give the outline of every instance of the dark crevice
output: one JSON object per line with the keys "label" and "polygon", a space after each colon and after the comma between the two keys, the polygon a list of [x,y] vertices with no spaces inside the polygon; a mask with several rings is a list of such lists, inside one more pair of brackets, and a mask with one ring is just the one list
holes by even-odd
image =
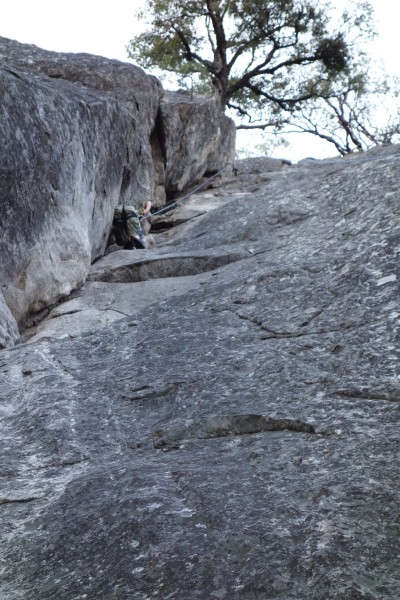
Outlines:
{"label": "dark crevice", "polygon": [[344,389],[342,390],[336,390],[334,393],[340,396],[350,398],[358,399],[362,400],[383,401],[395,403],[400,401],[400,390],[391,390],[387,391],[377,390],[355,389]]}
{"label": "dark crevice", "polygon": [[85,462],[90,461],[90,457],[85,455],[80,456],[75,458],[66,458],[59,461],[51,462],[44,464],[40,466],[35,469],[39,472],[51,468],[65,468],[78,465]]}
{"label": "dark crevice", "polygon": [[121,194],[121,197],[128,188],[130,184],[131,178],[131,170],[129,167],[125,166],[123,168],[120,196]]}
{"label": "dark crevice", "polygon": [[177,219],[173,221],[159,221],[151,224],[151,233],[159,233],[173,228],[174,227],[184,223],[188,221],[185,219]]}
{"label": "dark crevice", "polygon": [[166,168],[167,159],[166,144],[166,140],[165,133],[163,125],[163,121],[160,109],[157,114],[155,122],[155,126],[151,134],[151,141],[158,147],[161,152],[162,157],[164,165],[164,168]]}
{"label": "dark crevice", "polygon": [[231,436],[246,435],[280,431],[288,431],[301,433],[314,434],[317,432],[312,424],[297,420],[268,418],[260,415],[250,414],[244,414],[242,415],[228,415],[222,416],[214,415],[199,419],[180,425],[175,425],[169,428],[156,430],[153,435],[153,444],[155,449],[169,450],[179,448],[182,441],[189,439],[207,439]]}
{"label": "dark crevice", "polygon": [[51,319],[54,319],[68,315],[76,314],[77,313],[82,312],[81,309],[74,309],[76,310],[71,310],[63,313],[51,315]]}
{"label": "dark crevice", "polygon": [[118,310],[116,309],[111,306],[110,307],[102,309],[103,311],[104,312],[111,311],[115,313],[120,314],[124,317],[127,317],[131,316],[127,313],[122,312],[124,311]]}
{"label": "dark crevice", "polygon": [[4,68],[5,72],[6,72],[12,75],[18,79],[21,80],[23,80],[23,78],[22,74],[17,71],[14,70],[7,66],[2,67]]}
{"label": "dark crevice", "polygon": [[0,505],[11,504],[22,504],[32,502],[36,500],[41,499],[41,496],[33,496],[29,497],[16,499],[8,498],[0,498]]}
{"label": "dark crevice", "polygon": [[[365,322],[350,324],[344,324],[336,328],[328,329],[323,329],[308,331],[278,332],[271,329],[264,325],[260,317],[250,316],[244,314],[227,308],[241,320],[249,321],[258,327],[267,334],[260,337],[261,340],[280,339],[290,339],[313,335],[326,335],[332,333],[347,331],[353,329],[357,329],[364,326],[370,325],[372,323],[367,321]],[[315,314],[306,322],[299,325],[301,327],[305,327],[311,323],[313,319],[319,316],[323,311],[323,309]]]}
{"label": "dark crevice", "polygon": [[148,400],[157,398],[175,393],[184,382],[182,381],[175,382],[171,382],[164,385],[158,386],[153,386],[145,385],[141,387],[134,389],[132,394],[122,396],[122,400],[132,402],[144,400]]}

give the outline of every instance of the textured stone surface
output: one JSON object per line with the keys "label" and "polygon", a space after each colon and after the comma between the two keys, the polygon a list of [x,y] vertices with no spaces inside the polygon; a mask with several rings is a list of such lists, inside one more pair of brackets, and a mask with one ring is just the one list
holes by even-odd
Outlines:
{"label": "textured stone surface", "polygon": [[[23,340],[36,341],[43,338],[75,338],[83,333],[94,333],[102,327],[128,316],[136,315],[144,309],[171,296],[178,296],[193,288],[197,288],[212,277],[212,273],[206,271],[203,276],[168,277],[167,279],[151,279],[134,283],[112,283],[100,281],[88,282],[78,290],[71,294],[70,299],[53,308],[48,316],[35,326],[24,331]],[[108,265],[103,271],[108,272]]]}
{"label": "textured stone surface", "polygon": [[221,169],[228,163],[233,163],[235,151],[235,126],[232,120],[220,114],[215,101],[181,91],[182,92],[166,92],[160,107],[160,111],[165,151],[166,169],[165,173],[166,187],[169,194],[173,196],[185,189],[191,182],[200,180],[204,173]]}
{"label": "textured stone surface", "polygon": [[93,90],[97,90],[117,100],[121,104],[128,108],[135,118],[138,135],[143,146],[142,151],[148,154],[149,134],[154,127],[154,123],[159,109],[159,103],[163,93],[161,83],[154,77],[146,74],[139,66],[85,53],[62,53],[45,50],[33,45],[20,43],[0,36],[0,58],[2,62],[20,69],[37,72],[55,79],[61,79],[80,84]]}
{"label": "textured stone surface", "polygon": [[[212,152],[219,151],[219,162],[214,156],[213,163],[219,168],[234,151],[234,134],[231,130],[223,139],[220,126],[226,130],[234,124],[220,116],[212,102],[198,100],[190,107],[186,100],[181,107],[172,104],[181,115],[175,122],[179,131],[178,137],[162,125],[160,106],[162,91],[160,82],[134,65],[91,55],[56,53],[0,37],[0,59],[3,65],[0,75],[0,131],[2,138],[0,153],[0,217],[2,232],[0,243],[1,291],[8,309],[0,304],[0,346],[10,346],[16,339],[17,324],[23,327],[37,313],[47,309],[83,282],[93,261],[104,253],[114,207],[120,202],[140,206],[145,200],[152,199],[155,205],[163,205],[169,187],[176,188],[174,177],[165,178],[166,147],[171,160],[170,172],[175,164],[189,176],[178,175],[180,189],[203,174]],[[210,121],[206,137],[198,134],[198,106],[207,104]]]}
{"label": "textured stone surface", "polygon": [[[161,97],[163,93],[161,84],[155,77],[147,75],[143,70],[135,65],[84,53],[59,53],[45,50],[33,45],[20,43],[0,36],[0,58],[4,63],[25,71],[39,73],[49,77],[51,81],[62,80],[68,81],[91,90],[94,96],[97,92],[102,93],[98,101],[103,102],[104,96],[117,101],[118,105],[126,108],[130,112],[131,121],[130,128],[134,134],[121,165],[123,171],[122,198],[138,206],[144,201],[154,196],[157,181],[150,139],[155,126]],[[110,129],[109,136],[113,135]]]}
{"label": "textured stone surface", "polygon": [[20,338],[18,328],[16,322],[11,313],[5,301],[1,292],[0,293],[0,349],[7,348],[5,347],[11,346],[18,342]]}
{"label": "textured stone surface", "polygon": [[0,36],[0,59],[6,63],[20,69],[42,73],[53,79],[62,79],[77,83],[112,97],[131,112],[136,131],[136,140],[132,150],[136,155],[136,171],[125,170],[125,177],[137,175],[133,195],[138,203],[152,197],[158,206],[165,201],[165,190],[168,195],[173,195],[199,179],[207,171],[217,171],[234,160],[236,130],[233,121],[221,113],[214,101],[182,92],[163,92],[161,84],[156,78],[148,75],[136,65],[82,53],[58,53],[44,50],[33,45],[23,44]]}
{"label": "textured stone surface", "polygon": [[303,600],[398,600],[400,594],[399,467],[399,289],[400,215],[398,198],[400,147],[390,147],[352,159],[308,163],[267,174],[246,191],[246,178],[237,178],[236,194],[230,202],[160,235],[155,254],[175,255],[235,248],[247,257],[197,276],[205,279],[173,296],[167,294],[135,314],[72,339],[28,343],[0,353],[1,460],[0,526],[0,596],[6,600],[150,599]]}
{"label": "textured stone surface", "polygon": [[133,193],[133,184],[129,182],[124,190],[124,171],[135,168],[135,130],[130,113],[122,110],[113,100],[80,86],[68,82],[20,72],[14,69],[4,68],[0,74],[0,88],[2,92],[0,127],[2,142],[0,157],[1,194],[0,211],[2,234],[0,241],[1,265],[1,286],[6,301],[16,321],[21,323],[28,314],[43,309],[68,293],[84,280],[93,259],[104,252],[114,207],[124,194]]}
{"label": "textured stone surface", "polygon": [[264,156],[255,157],[240,159],[235,161],[235,173],[238,175],[242,175],[247,173],[256,174],[264,174],[268,172],[281,170],[291,165],[290,161],[283,159],[276,159]]}
{"label": "textured stone surface", "polygon": [[133,252],[121,250],[106,256],[92,267],[87,279],[91,281],[116,282],[127,282],[144,281],[150,279],[188,276],[213,270],[219,267],[251,256],[245,249],[234,247],[223,247],[215,250],[209,249],[205,251],[200,250],[192,252],[176,252],[159,253],[156,249],[147,251]]}
{"label": "textured stone surface", "polygon": [[223,169],[229,164],[232,168],[224,170],[224,177],[233,172],[233,165],[235,157],[236,141],[236,127],[233,121],[225,115],[222,114],[217,131],[217,138],[212,153],[209,155],[206,169],[206,173],[212,173]]}

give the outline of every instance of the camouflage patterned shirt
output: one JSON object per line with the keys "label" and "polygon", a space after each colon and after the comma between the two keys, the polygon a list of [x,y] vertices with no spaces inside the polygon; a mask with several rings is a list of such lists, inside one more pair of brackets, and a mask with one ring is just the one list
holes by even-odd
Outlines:
{"label": "camouflage patterned shirt", "polygon": [[114,209],[113,231],[117,245],[125,246],[134,236],[142,240],[143,235],[138,212],[134,206],[125,206],[119,205]]}

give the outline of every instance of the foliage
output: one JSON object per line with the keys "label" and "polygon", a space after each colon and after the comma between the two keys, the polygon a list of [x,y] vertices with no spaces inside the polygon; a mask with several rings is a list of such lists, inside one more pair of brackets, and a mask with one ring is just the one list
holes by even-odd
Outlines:
{"label": "foliage", "polygon": [[331,92],[330,96],[317,98],[300,108],[293,116],[290,127],[286,129],[286,133],[298,132],[303,133],[310,133],[334,145],[339,154],[343,156],[349,153],[357,151],[363,151],[373,146],[400,142],[400,112],[397,100],[399,85],[397,80],[386,77],[384,81],[370,80],[367,86],[362,89],[364,93],[360,94],[357,80],[352,84],[351,77],[347,81],[347,86],[343,85],[340,89]]}
{"label": "foliage", "polygon": [[[368,72],[359,66],[366,62],[359,42],[373,35],[371,20],[372,9],[368,3],[357,4],[338,18],[328,3],[316,0],[147,0],[145,8],[137,14],[147,25],[147,30],[131,40],[128,48],[129,56],[146,69],[154,72],[155,68],[174,74],[179,84],[202,94],[214,95],[223,110],[233,111],[236,116],[238,128],[267,128],[275,133],[283,132],[290,124],[297,131],[308,131],[334,144],[342,153],[361,148],[367,136],[361,133],[365,110],[360,108],[360,101],[367,92]],[[326,123],[347,130],[347,139],[337,143],[326,128]],[[352,133],[358,127],[358,135],[353,138]]]}

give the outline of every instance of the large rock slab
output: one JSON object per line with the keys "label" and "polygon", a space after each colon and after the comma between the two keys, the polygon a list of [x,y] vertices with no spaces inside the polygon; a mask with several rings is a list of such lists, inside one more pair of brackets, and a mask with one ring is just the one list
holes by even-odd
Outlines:
{"label": "large rock slab", "polygon": [[165,177],[166,189],[171,198],[186,188],[191,183],[198,181],[205,173],[218,171],[230,164],[232,173],[235,150],[235,141],[236,131],[234,122],[221,113],[216,101],[182,91],[177,92],[165,92],[160,108],[160,120],[166,165]]}
{"label": "large rock slab", "polygon": [[273,600],[397,600],[400,594],[398,417],[400,394],[398,371],[399,272],[398,268],[400,215],[398,203],[400,147],[391,147],[348,160],[334,160],[296,166],[271,174],[247,195],[240,180],[239,195],[229,203],[179,226],[175,239],[169,231],[157,253],[178,255],[234,247],[247,249],[246,259],[219,266],[202,284],[175,296],[161,298],[134,315],[71,339],[28,343],[0,353],[1,438],[0,553],[2,569],[0,595],[5,600],[62,600],[126,598]]}
{"label": "large rock slab", "polygon": [[[164,125],[162,114],[170,115],[169,102],[164,99],[162,111],[160,105],[163,92],[160,82],[134,65],[91,55],[56,53],[0,37],[0,58],[4,66],[0,75],[0,90],[3,98],[0,117],[2,144],[0,156],[1,194],[0,217],[2,222],[1,257],[1,292],[12,317],[0,308],[4,325],[0,331],[0,347],[12,344],[17,338],[17,327],[23,327],[38,313],[47,310],[83,282],[93,261],[104,253],[114,207],[120,202],[137,206],[150,199],[157,205],[163,205],[166,196],[200,178],[207,168],[221,168],[234,153],[234,124],[220,114],[213,102],[198,99],[189,105],[187,98],[179,105],[174,101],[170,105],[175,113],[175,132],[167,116]],[[207,131],[199,134],[199,125],[206,114],[209,123]]]}
{"label": "large rock slab", "polygon": [[93,260],[104,252],[114,207],[125,194],[133,193],[135,185],[124,178],[127,170],[134,172],[137,163],[133,149],[136,143],[136,131],[130,113],[119,106],[114,100],[79,85],[22,72],[6,67],[0,71],[0,87],[3,99],[0,109],[0,127],[2,142],[0,160],[1,188],[0,216],[2,224],[2,234],[0,242],[1,262],[1,285],[5,300],[17,322],[22,323],[27,316],[52,304],[83,282]]}
{"label": "large rock slab", "polygon": [[[129,251],[111,248],[109,253],[92,266],[85,284],[71,294],[69,299],[62,302],[51,310],[49,314],[35,325],[24,331],[22,340],[32,342],[41,339],[59,339],[74,338],[85,333],[94,333],[102,327],[128,316],[134,315],[171,296],[178,296],[207,283],[211,277],[217,276],[220,266],[246,258],[252,254],[240,246],[219,248],[215,251],[187,253],[171,253],[168,247],[161,248],[153,247],[153,251]],[[190,219],[226,204],[234,198],[234,193],[227,191],[226,195],[217,199],[212,193],[198,192],[176,207],[172,221],[184,223]],[[163,244],[158,240],[159,246],[167,246],[166,239]],[[165,234],[151,237],[166,238]],[[169,233],[176,234],[177,226]],[[146,245],[150,242],[147,235]]]}
{"label": "large rock slab", "polygon": [[[205,172],[218,171],[234,161],[236,130],[234,122],[223,114],[217,104],[212,100],[182,92],[164,92],[160,82],[135,65],[84,53],[58,53],[44,50],[35,46],[0,37],[0,59],[6,63],[21,69],[42,73],[53,79],[61,79],[81,84],[94,90],[99,90],[115,99],[132,113],[137,133],[137,140],[132,152],[139,148],[139,153],[136,170],[136,187],[132,193],[138,207],[141,202],[153,198],[158,206],[164,203],[166,194],[172,196],[186,188],[190,184],[199,180]],[[135,172],[126,170],[125,177],[135,177]]]}
{"label": "large rock slab", "polygon": [[93,265],[88,275],[87,281],[120,282],[130,282],[145,281],[151,279],[188,276],[214,270],[226,264],[247,258],[252,254],[239,246],[227,246],[213,250],[189,252],[157,252],[157,250],[142,251],[133,253],[129,251],[119,250],[108,255]]}
{"label": "large rock slab", "polygon": [[98,332],[102,328],[127,317],[137,315],[143,310],[151,310],[151,305],[162,301],[171,296],[179,296],[206,283],[215,273],[207,271],[203,274],[181,277],[169,277],[165,279],[150,279],[133,283],[93,281],[85,283],[82,287],[71,294],[70,298],[52,309],[47,317],[34,326],[24,331],[22,340],[32,342],[45,338],[50,339],[64,339],[77,337]]}
{"label": "large rock slab", "polygon": [[156,77],[147,74],[139,67],[132,64],[85,53],[66,53],[49,51],[30,44],[24,44],[0,36],[0,58],[2,62],[22,70],[33,71],[48,76],[52,79],[61,79],[82,85],[110,96],[131,111],[135,118],[138,130],[143,137],[141,141],[148,146],[149,142],[149,134],[153,128],[163,91],[161,83]]}
{"label": "large rock slab", "polygon": [[[23,44],[0,36],[0,60],[4,63],[22,70],[42,74],[49,77],[51,81],[62,80],[71,82],[101,93],[100,99],[106,96],[117,101],[118,105],[122,106],[130,111],[132,122],[129,128],[135,132],[123,161],[124,177],[122,188],[122,199],[139,207],[141,203],[153,197],[156,184],[156,175],[150,138],[154,129],[161,99],[163,92],[161,84],[155,77],[147,75],[139,66],[85,53],[62,53],[45,50],[30,44]],[[109,137],[113,137],[113,131],[109,130]]]}

